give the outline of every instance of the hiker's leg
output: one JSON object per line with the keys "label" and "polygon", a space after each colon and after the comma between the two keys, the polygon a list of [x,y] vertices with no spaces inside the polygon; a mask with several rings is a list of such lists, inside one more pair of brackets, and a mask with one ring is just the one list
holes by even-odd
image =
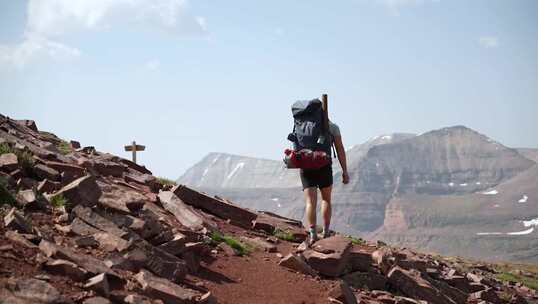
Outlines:
{"label": "hiker's leg", "polygon": [[321,212],[323,220],[324,228],[323,234],[326,238],[329,234],[329,229],[331,218],[332,209],[331,206],[331,202],[332,186],[328,186],[330,187],[320,188],[322,201],[321,204]]}
{"label": "hiker's leg", "polygon": [[306,221],[309,229],[310,228],[315,227],[316,223],[316,216],[317,194],[317,188],[313,187],[309,187],[311,188],[305,188],[303,191],[305,199],[306,205],[306,211],[305,209],[306,217]]}

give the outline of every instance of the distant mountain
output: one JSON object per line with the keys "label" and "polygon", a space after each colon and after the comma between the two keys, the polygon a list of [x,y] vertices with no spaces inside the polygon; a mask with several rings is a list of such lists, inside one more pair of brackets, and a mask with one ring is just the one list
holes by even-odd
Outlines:
{"label": "distant mountain", "polygon": [[[432,131],[420,135],[406,134],[382,135],[348,149],[348,165],[351,177],[350,185],[342,185],[339,167],[335,161],[335,182],[333,200],[333,226],[338,230],[374,239],[381,239],[406,246],[411,243],[416,247],[438,251],[445,254],[465,254],[484,258],[538,261],[538,255],[532,252],[538,248],[534,227],[528,222],[538,218],[538,166],[535,161],[538,149],[514,149],[506,147],[484,135],[463,126],[455,126]],[[296,170],[268,169],[261,164],[281,162],[254,159],[231,161],[224,158],[218,168],[223,172],[212,173],[211,167],[205,175],[215,176],[211,183],[206,183],[200,178],[207,168],[208,156],[179,179],[179,182],[197,186],[202,190],[232,198],[240,204],[257,209],[263,209],[299,219],[304,215],[304,203]],[[231,178],[227,178],[239,163],[244,163]],[[198,176],[189,181],[188,176]]]}
{"label": "distant mountain", "polygon": [[178,180],[179,183],[195,186],[201,188],[287,188],[300,186],[300,181],[295,171],[291,171],[284,168],[282,161],[271,160],[240,156],[223,153],[210,153],[199,162],[189,169]]}

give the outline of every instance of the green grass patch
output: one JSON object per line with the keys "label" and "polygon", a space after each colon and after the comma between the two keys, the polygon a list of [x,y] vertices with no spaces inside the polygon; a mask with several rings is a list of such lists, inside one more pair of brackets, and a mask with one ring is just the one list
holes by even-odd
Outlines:
{"label": "green grass patch", "polygon": [[277,228],[274,232],[273,235],[279,239],[292,242],[294,239],[293,235],[291,232],[282,230]]}
{"label": "green grass patch", "polygon": [[526,286],[531,289],[538,290],[538,265],[534,264],[513,264],[508,263],[504,264],[499,264],[494,268],[498,272],[496,275],[497,279],[507,281],[518,282]]}
{"label": "green grass patch", "polygon": [[62,195],[64,194],[57,194],[50,197],[50,204],[57,208],[62,207],[69,207],[69,201]]}
{"label": "green grass patch", "polygon": [[361,238],[357,238],[350,235],[346,237],[350,240],[352,244],[357,245],[363,245],[367,242]]}
{"label": "green grass patch", "polygon": [[175,186],[177,183],[174,181],[170,179],[162,177],[158,177],[157,179],[160,184],[164,185],[168,185]]}
{"label": "green grass patch", "polygon": [[13,153],[13,149],[6,143],[5,142],[0,144],[0,155],[8,153]]}
{"label": "green grass patch", "polygon": [[65,141],[61,140],[57,145],[57,148],[60,153],[64,155],[66,155],[72,152],[73,152],[73,150],[69,143]]}
{"label": "green grass patch", "polygon": [[245,255],[251,252],[252,251],[252,247],[242,242],[241,242],[233,237],[228,235],[224,235],[217,231],[213,231],[210,235],[211,240],[217,244],[223,242],[230,246],[232,248],[236,251],[238,255]]}

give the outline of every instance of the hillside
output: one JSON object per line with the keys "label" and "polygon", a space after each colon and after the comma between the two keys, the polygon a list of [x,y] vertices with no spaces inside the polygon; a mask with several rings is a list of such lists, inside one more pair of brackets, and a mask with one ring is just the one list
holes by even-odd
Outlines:
{"label": "hillside", "polygon": [[[412,243],[414,247],[446,254],[463,255],[495,260],[538,261],[533,249],[538,248],[533,238],[536,232],[508,237],[499,235],[484,237],[483,233],[490,231],[508,233],[531,227],[524,227],[522,223],[538,218],[538,208],[535,203],[538,187],[532,177],[535,164],[531,159],[534,149],[513,149],[506,147],[484,135],[463,126],[457,126],[432,131],[417,136],[410,134],[396,134],[379,136],[348,150],[349,167],[351,178],[350,185],[342,186],[339,172],[335,172],[333,222],[335,229],[374,240],[379,239],[401,245]],[[266,210],[297,219],[303,219],[304,205],[300,188],[238,188],[207,186],[199,188],[204,191],[232,198],[243,206]],[[181,177],[180,182],[187,182]]]}
{"label": "hillside", "polygon": [[[408,249],[372,243],[338,233],[315,243],[311,249],[304,245],[305,231],[300,222],[273,214],[242,208],[225,199],[212,197],[182,185],[176,186],[164,185],[144,167],[119,157],[97,151],[91,146],[81,147],[77,141],[66,142],[50,133],[39,131],[33,121],[16,121],[0,115],[0,209],[3,219],[0,225],[0,298],[2,303],[73,303],[96,304],[119,303],[347,303],[443,303],[531,303],[538,298],[538,269],[532,265],[492,264],[421,253]],[[523,179],[536,178],[530,175],[518,177]]]}

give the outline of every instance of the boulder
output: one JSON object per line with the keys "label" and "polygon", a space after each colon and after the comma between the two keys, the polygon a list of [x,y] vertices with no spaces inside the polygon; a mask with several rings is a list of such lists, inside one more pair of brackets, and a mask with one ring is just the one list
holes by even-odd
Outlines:
{"label": "boulder", "polygon": [[34,120],[28,120],[24,119],[26,120],[15,120],[16,123],[30,129],[31,130],[35,132],[38,132],[38,129],[36,124]]}
{"label": "boulder", "polygon": [[22,190],[18,192],[16,197],[17,197],[18,204],[20,204],[22,208],[26,209],[33,210],[41,209],[45,205],[43,204],[39,204],[38,200],[36,195],[32,189],[27,189],[29,190]]}
{"label": "boulder", "polygon": [[85,222],[98,229],[102,231],[107,232],[113,235],[121,238],[127,234],[127,232],[119,228],[116,224],[94,212],[89,208],[79,205],[72,209],[72,214],[77,217],[81,219]]}
{"label": "boulder", "polygon": [[84,235],[83,236],[77,237],[74,240],[74,242],[77,247],[86,248],[90,248],[97,247],[99,244],[92,235]]}
{"label": "boulder", "polygon": [[346,271],[350,269],[350,257],[351,241],[345,237],[339,236],[334,236],[320,240],[314,244],[311,250],[304,251],[303,254],[307,262],[310,266],[321,274],[332,277],[337,277],[341,275]]}
{"label": "boulder", "polygon": [[388,281],[386,277],[380,274],[373,272],[367,273],[369,272],[353,272],[343,276],[343,280],[345,281],[354,288],[358,289],[379,290],[385,290],[387,286]]}
{"label": "boulder", "polygon": [[161,191],[158,196],[163,207],[175,216],[176,218],[182,225],[187,227],[194,231],[198,231],[204,228],[204,218],[195,210],[190,206],[186,205],[183,201],[172,192],[168,191]]}
{"label": "boulder", "polygon": [[96,275],[102,273],[106,273],[113,279],[118,282],[121,282],[122,280],[118,274],[108,268],[102,260],[93,257],[89,255],[81,254],[76,253],[70,249],[60,246],[46,240],[42,240],[39,245],[39,249],[46,255],[44,256],[51,257],[57,259],[62,259],[70,261],[89,272],[91,274]]}
{"label": "boulder", "polygon": [[42,180],[44,181],[39,182],[39,183],[37,186],[37,191],[40,193],[52,193],[59,189],[60,189],[61,185],[60,183],[51,181],[47,179]]}
{"label": "boulder", "polygon": [[53,195],[63,195],[64,198],[66,198],[70,206],[82,205],[85,206],[94,206],[98,201],[101,195],[101,191],[97,184],[95,178],[92,176],[89,175],[82,177],[75,180]]}
{"label": "boulder", "polygon": [[476,300],[481,301],[479,300],[485,301],[491,303],[501,303],[501,301],[499,297],[496,293],[492,288],[488,288],[488,289],[476,292],[469,295],[468,301]]}
{"label": "boulder", "polygon": [[178,233],[173,236],[173,239],[165,243],[158,246],[158,248],[159,248],[173,255],[178,255],[184,252],[186,248],[186,245],[188,241],[185,235]]}
{"label": "boulder", "polygon": [[74,140],[70,140],[70,147],[73,149],[80,149],[81,147],[80,143],[79,142]]}
{"label": "boulder", "polygon": [[258,237],[252,238],[242,236],[241,235],[240,240],[246,243],[250,244],[267,252],[275,252],[277,251],[277,247],[273,244],[262,239]]}
{"label": "boulder", "polygon": [[152,274],[143,270],[134,276],[136,280],[142,287],[144,294],[151,298],[156,298],[161,300],[165,303],[201,303],[201,299],[203,295],[199,292],[194,290],[188,289],[164,279],[153,276]]}
{"label": "boulder", "polygon": [[106,232],[99,232],[93,235],[93,236],[98,243],[99,243],[99,247],[106,251],[110,252],[114,251],[123,252],[131,246],[130,242],[110,233]]}
{"label": "boulder", "polygon": [[101,183],[100,181],[99,185],[102,190],[102,194],[99,200],[99,204],[104,207],[113,209],[122,213],[130,214],[137,211],[141,210],[144,206],[147,200],[146,196],[134,190],[127,187],[121,185],[115,184]]}
{"label": "boulder", "polygon": [[337,300],[345,304],[357,304],[357,300],[352,290],[348,284],[344,281],[339,281],[337,285],[332,289],[329,292],[329,297]]}
{"label": "boulder", "polygon": [[64,276],[66,276],[76,281],[84,281],[88,276],[88,272],[85,270],[77,266],[76,264],[66,260],[58,259],[56,260],[50,260],[43,264],[43,269],[53,274]]}
{"label": "boulder", "polygon": [[39,246],[37,246],[22,235],[20,234],[16,231],[11,231],[9,230],[5,232],[5,237],[14,242],[18,244],[27,248],[36,248]]}
{"label": "boulder", "polygon": [[274,234],[278,230],[285,232],[291,235],[293,241],[299,243],[305,241],[307,237],[307,234],[301,223],[295,220],[285,218],[268,212],[263,213],[259,214],[253,223],[253,230],[259,230],[264,231],[269,234]]}
{"label": "boulder", "polygon": [[16,281],[15,285],[12,291],[15,297],[29,301],[31,303],[60,303],[62,298],[60,294],[57,289],[48,283],[41,280],[35,279],[21,279]]}
{"label": "boulder", "polygon": [[78,164],[97,175],[106,176],[122,177],[124,172],[126,171],[126,166],[106,159],[93,158],[95,159],[87,159]]}
{"label": "boulder", "polygon": [[420,277],[419,272],[406,270],[398,266],[394,266],[389,272],[387,276],[391,285],[395,287],[406,296],[427,301],[431,303],[446,304],[452,304],[456,303],[433,286],[427,281]]}
{"label": "boulder", "polygon": [[372,258],[370,250],[357,245],[353,245],[349,252],[351,269],[354,271],[362,271],[366,272],[370,270],[372,266]]}
{"label": "boulder", "polygon": [[138,240],[132,250],[124,256],[136,264],[141,265],[157,275],[172,281],[179,282],[184,278],[188,271],[187,265],[185,261],[163,250],[153,246],[144,240]]}
{"label": "boulder", "polygon": [[386,246],[384,246],[374,251],[371,255],[373,263],[378,266],[381,270],[383,274],[388,274],[389,270],[396,264],[397,259],[395,255],[393,253],[392,249]]}
{"label": "boulder", "polygon": [[0,156],[0,170],[7,172],[11,172],[18,168],[18,160],[17,156],[13,153],[6,153],[1,155]]}
{"label": "boulder", "polygon": [[191,205],[225,220],[230,220],[231,224],[233,224],[248,229],[252,229],[253,222],[256,218],[257,214],[247,209],[242,208],[236,205],[223,200],[216,199],[207,195],[191,189],[183,185],[178,185],[173,188],[172,191],[177,197],[187,204]]}
{"label": "boulder", "polygon": [[33,170],[36,176],[41,180],[47,179],[49,180],[58,181],[60,178],[60,173],[56,170],[52,168],[42,164],[36,164],[33,168]]}
{"label": "boulder", "polygon": [[32,226],[26,219],[23,215],[18,212],[16,208],[12,208],[9,212],[4,218],[4,226],[7,228],[23,233],[32,233]]}
{"label": "boulder", "polygon": [[108,277],[106,273],[102,273],[100,274],[95,276],[91,278],[85,283],[84,288],[90,289],[95,291],[103,295],[108,296],[110,293],[110,283],[109,285]]}
{"label": "boulder", "polygon": [[70,183],[75,180],[84,176],[85,174],[85,168],[72,164],[65,163],[61,162],[51,161],[44,161],[44,165],[48,167],[52,168],[61,173],[62,182],[64,185]]}
{"label": "boulder", "polygon": [[305,258],[301,255],[290,253],[285,257],[281,260],[279,261],[278,265],[298,272],[301,273],[313,276],[317,275],[315,271],[308,265],[304,259]]}
{"label": "boulder", "polygon": [[148,174],[142,174],[139,172],[129,169],[128,171],[129,172],[124,174],[125,181],[126,181],[130,183],[134,183],[147,186],[148,187],[153,191],[157,192],[159,189],[159,185],[157,179],[157,178],[152,175]]}

